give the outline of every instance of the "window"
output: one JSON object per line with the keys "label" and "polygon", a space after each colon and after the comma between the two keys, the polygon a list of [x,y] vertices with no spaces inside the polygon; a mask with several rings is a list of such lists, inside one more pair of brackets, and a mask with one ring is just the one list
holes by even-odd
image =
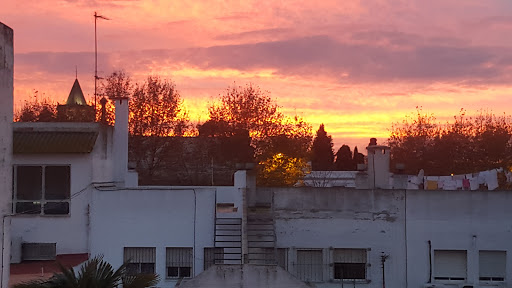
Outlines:
{"label": "window", "polygon": [[193,257],[193,248],[166,248],[166,258],[167,278],[187,278],[192,277]]}
{"label": "window", "polygon": [[297,276],[300,280],[304,281],[319,282],[323,281],[323,270],[322,250],[297,250],[297,261],[296,268]]}
{"label": "window", "polygon": [[15,166],[13,178],[14,180],[14,212],[20,214],[34,214],[57,215],[64,215],[69,214],[70,196],[70,166]]}
{"label": "window", "polygon": [[506,251],[479,251],[479,277],[480,281],[492,281],[501,282],[505,280],[506,270]]}
{"label": "window", "polygon": [[204,270],[206,270],[210,267],[216,264],[223,264],[224,254],[224,248],[218,248],[206,247],[208,248],[204,248]]}
{"label": "window", "polygon": [[465,280],[467,272],[467,254],[466,250],[434,250],[434,279],[439,280]]}
{"label": "window", "polygon": [[362,280],[366,280],[367,249],[334,249],[333,254],[333,259],[334,279],[339,279]]}
{"label": "window", "polygon": [[146,274],[154,274],[155,270],[156,248],[152,247],[124,247],[124,262],[129,261],[129,264],[127,266],[127,275]]}

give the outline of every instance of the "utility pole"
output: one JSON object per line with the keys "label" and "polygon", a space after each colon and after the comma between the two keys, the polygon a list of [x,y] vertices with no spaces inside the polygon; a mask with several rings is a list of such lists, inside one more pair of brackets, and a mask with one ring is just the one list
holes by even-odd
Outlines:
{"label": "utility pole", "polygon": [[95,114],[96,116],[97,100],[97,80],[102,78],[98,77],[97,64],[97,20],[98,18],[106,20],[111,20],[101,15],[98,15],[97,12],[94,12],[94,21],[95,19],[94,25],[95,45],[95,72],[94,79],[95,77],[94,86],[94,104]]}

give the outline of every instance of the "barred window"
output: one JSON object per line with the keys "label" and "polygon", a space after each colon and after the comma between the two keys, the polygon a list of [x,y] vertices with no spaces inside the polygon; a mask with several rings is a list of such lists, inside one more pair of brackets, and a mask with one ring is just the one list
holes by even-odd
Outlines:
{"label": "barred window", "polygon": [[41,165],[37,166],[17,165],[13,171],[14,196],[13,203],[13,209],[15,213],[20,214],[69,215],[70,196],[70,165],[55,166]]}
{"label": "barred window", "polygon": [[314,250],[297,250],[296,276],[301,280],[304,281],[319,282],[323,281],[323,266],[322,249],[316,249]]}
{"label": "barred window", "polygon": [[192,277],[193,259],[193,248],[166,248],[166,258],[167,278],[187,278]]}
{"label": "barred window", "polygon": [[334,249],[333,255],[333,259],[334,279],[366,280],[367,255],[367,249]]}
{"label": "barred window", "polygon": [[156,252],[156,247],[124,247],[124,262],[129,261],[127,268],[127,275],[146,274],[155,274]]}

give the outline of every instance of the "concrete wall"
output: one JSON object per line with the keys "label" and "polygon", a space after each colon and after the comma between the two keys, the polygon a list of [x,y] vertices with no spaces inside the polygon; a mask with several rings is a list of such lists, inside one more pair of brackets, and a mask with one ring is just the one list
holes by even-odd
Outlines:
{"label": "concrete wall", "polygon": [[[431,253],[434,254],[434,250],[467,250],[467,281],[451,281],[469,283],[478,286],[484,286],[489,283],[479,281],[479,250],[497,250],[506,251],[507,263],[506,286],[500,287],[512,287],[512,235],[512,191],[437,191],[409,190],[407,194],[407,236],[409,287],[420,287],[429,280],[429,248],[428,241],[431,241]],[[432,281],[436,283],[450,283],[450,281]]]}
{"label": "concrete wall", "polygon": [[[21,242],[57,243],[57,254],[89,253],[89,210],[91,191],[95,185],[113,185],[113,127],[94,123],[16,123],[18,128],[26,126],[42,131],[50,132],[55,131],[65,132],[82,131],[79,129],[86,129],[92,131],[98,131],[98,136],[91,153],[59,154],[14,154],[12,164],[17,165],[70,165],[71,187],[70,215],[14,215],[12,221],[12,255],[11,262],[16,263],[21,260]],[[12,184],[12,179],[7,182]]]}
{"label": "concrete wall", "polygon": [[103,254],[106,260],[116,267],[122,264],[124,247],[156,247],[156,271],[163,279],[158,287],[173,287],[177,281],[165,278],[166,272],[165,256],[167,247],[189,247],[194,248],[194,262],[193,275],[197,275],[203,271],[204,253],[204,247],[214,247],[214,237],[215,205],[216,193],[224,195],[232,194],[236,188],[232,187],[194,188],[195,187],[174,189],[167,187],[138,187],[140,188],[114,190],[94,191],[91,205],[91,255]]}
{"label": "concrete wall", "polygon": [[367,279],[371,282],[356,284],[356,287],[382,287],[382,274],[380,258],[382,252],[390,256],[386,262],[386,286],[391,287],[405,287],[405,230],[404,191],[368,190],[360,190],[337,188],[291,188],[287,189],[273,189],[275,221],[277,243],[277,247],[284,248],[289,248],[288,259],[288,270],[295,275],[296,249],[318,248],[323,250],[323,259],[324,269],[323,273],[324,283],[315,283],[316,287],[340,287],[340,282],[333,279],[333,267],[331,263],[331,248],[351,248],[368,249],[367,253],[369,262],[367,269]]}
{"label": "concrete wall", "polygon": [[11,163],[12,147],[12,130],[13,108],[13,66],[14,62],[13,43],[13,30],[0,22],[0,219],[0,232],[2,236],[0,243],[0,251],[2,251],[0,259],[0,283],[1,287],[7,287],[9,278],[10,240],[10,218],[6,215],[10,215],[10,205],[12,194],[12,167]]}
{"label": "concrete wall", "polygon": [[[22,214],[14,215],[12,221],[12,238],[26,242],[57,243],[57,254],[88,253],[88,207],[92,180],[91,177],[93,168],[91,164],[91,154],[76,154],[22,155],[16,154],[13,157],[13,165],[25,165],[29,164],[38,165],[70,165],[71,169],[70,173],[71,179],[71,194],[70,215],[24,215]],[[16,242],[12,247],[17,247]],[[21,252],[16,251],[17,255]]]}
{"label": "concrete wall", "polygon": [[[431,280],[435,284],[451,284],[453,288],[468,283],[476,287],[512,287],[512,268],[512,209],[512,191],[448,191],[404,190],[348,190],[340,188],[283,188],[263,189],[259,188],[258,193],[273,194],[277,243],[277,247],[288,248],[288,269],[293,275],[297,249],[306,248],[316,248],[323,249],[324,267],[324,283],[315,283],[316,287],[339,287],[340,283],[332,280],[332,269],[328,260],[331,255],[330,248],[370,248],[369,255],[368,279],[370,283],[356,284],[356,287],[382,287],[382,272],[380,259],[381,251],[389,255],[385,265],[386,287],[422,287],[429,282],[431,268],[430,259],[434,260],[434,250],[467,250],[467,280]],[[482,250],[506,251],[507,263],[505,282],[493,283],[479,280],[479,253]],[[429,240],[431,244],[429,255]]]}

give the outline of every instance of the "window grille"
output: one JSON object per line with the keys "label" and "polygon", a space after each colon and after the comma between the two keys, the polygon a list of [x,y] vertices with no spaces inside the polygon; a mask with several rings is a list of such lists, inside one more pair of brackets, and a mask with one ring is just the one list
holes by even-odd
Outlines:
{"label": "window grille", "polygon": [[155,274],[156,252],[156,247],[124,247],[124,262],[129,261],[129,264],[127,266],[127,271],[128,275],[145,274]]}
{"label": "window grille", "polygon": [[297,250],[296,275],[300,280],[304,281],[315,282],[319,282],[323,281],[323,267],[322,250]]}
{"label": "window grille", "polygon": [[334,279],[366,280],[367,255],[367,249],[334,249],[333,255],[333,259]]}
{"label": "window grille", "polygon": [[167,278],[187,278],[192,277],[193,257],[193,248],[166,248],[166,258]]}

